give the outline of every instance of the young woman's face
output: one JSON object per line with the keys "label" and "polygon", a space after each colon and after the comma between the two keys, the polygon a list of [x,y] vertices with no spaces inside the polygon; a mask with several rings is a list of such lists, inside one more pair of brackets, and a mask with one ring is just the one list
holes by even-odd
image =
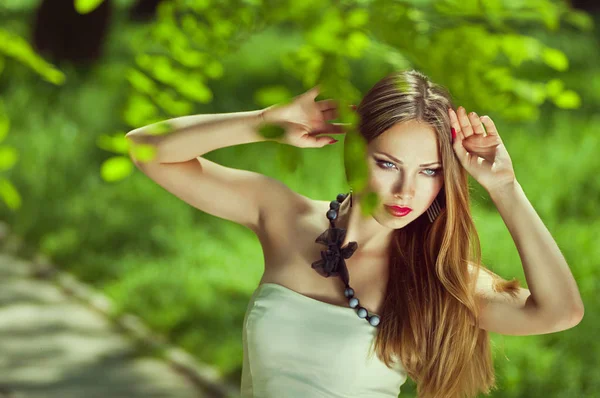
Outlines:
{"label": "young woman's face", "polygon": [[[391,128],[387,130],[370,143],[367,152],[367,161],[370,171],[369,190],[378,194],[380,199],[380,204],[372,215],[379,223],[393,229],[401,228],[417,218],[428,209],[443,186],[443,177],[441,160],[436,137],[433,127],[415,120],[396,124]],[[393,216],[386,206],[398,206],[412,208],[411,212],[402,217]]]}

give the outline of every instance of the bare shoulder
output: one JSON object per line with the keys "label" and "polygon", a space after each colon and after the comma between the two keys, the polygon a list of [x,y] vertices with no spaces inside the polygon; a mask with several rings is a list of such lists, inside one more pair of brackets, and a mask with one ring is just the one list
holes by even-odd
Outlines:
{"label": "bare shoulder", "polygon": [[293,190],[282,182],[277,181],[277,189],[267,193],[260,219],[259,226],[255,232],[262,245],[266,264],[280,263],[280,256],[291,254],[290,250],[297,247],[297,243],[301,240],[304,233],[306,223],[318,209],[321,202],[308,197]]}

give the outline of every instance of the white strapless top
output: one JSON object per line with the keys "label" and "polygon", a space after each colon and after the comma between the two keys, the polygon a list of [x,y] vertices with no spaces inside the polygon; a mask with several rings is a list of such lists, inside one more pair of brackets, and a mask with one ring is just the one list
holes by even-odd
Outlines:
{"label": "white strapless top", "polygon": [[244,319],[243,328],[243,364],[241,386],[241,397],[246,398],[397,398],[401,387],[407,379],[407,375],[400,363],[391,369],[378,359],[371,347],[376,335],[376,328],[357,316],[355,309],[326,303],[303,295],[279,284],[265,283],[260,285],[251,296]]}

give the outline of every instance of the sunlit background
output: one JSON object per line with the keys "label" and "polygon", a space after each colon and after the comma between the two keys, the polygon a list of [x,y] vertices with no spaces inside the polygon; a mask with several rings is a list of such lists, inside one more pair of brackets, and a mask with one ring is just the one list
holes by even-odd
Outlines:
{"label": "sunlit background", "polygon": [[[600,177],[600,55],[597,2],[545,0],[236,0],[139,1],[133,0],[1,0],[0,5],[0,361],[0,397],[170,397],[209,396],[205,387],[187,382],[167,364],[176,362],[167,347],[176,347],[189,354],[195,366],[215,371],[211,382],[239,389],[242,361],[242,323],[247,304],[264,271],[261,244],[250,229],[196,210],[162,188],[132,165],[124,135],[135,128],[176,116],[256,110],[285,101],[320,83],[323,92],[317,99],[334,98],[344,107],[357,103],[373,84],[390,72],[415,68],[449,89],[456,105],[492,117],[511,155],[519,183],[566,257],[585,303],[585,317],[577,327],[559,333],[525,337],[491,334],[498,385],[491,397],[600,397],[600,345],[598,341],[600,302]],[[343,137],[338,144],[306,150],[270,141],[222,148],[203,156],[226,166],[255,171],[274,177],[306,196],[324,201],[346,190]],[[509,233],[485,190],[471,179],[473,207],[485,264],[506,279],[516,278],[527,287],[519,256]],[[98,329],[122,323],[126,313],[140,320],[163,344],[155,346],[130,336],[127,330]],[[66,289],[69,274],[100,296]],[[403,386],[399,397],[415,397],[416,387],[410,378]]]}

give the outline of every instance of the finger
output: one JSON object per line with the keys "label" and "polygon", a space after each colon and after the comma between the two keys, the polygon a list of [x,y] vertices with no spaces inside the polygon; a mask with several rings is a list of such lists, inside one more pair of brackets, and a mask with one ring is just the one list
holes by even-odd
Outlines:
{"label": "finger", "polygon": [[322,111],[323,120],[327,120],[327,121],[336,119],[339,117],[337,109],[329,109]]}
{"label": "finger", "polygon": [[456,112],[451,108],[449,108],[449,112],[450,120],[451,127],[453,127],[457,136],[462,132],[461,128]]}
{"label": "finger", "polygon": [[486,133],[483,125],[482,122],[479,117],[475,112],[471,112],[468,116],[472,127],[475,134],[479,134],[486,137]]}
{"label": "finger", "polygon": [[464,136],[456,112],[451,107],[447,110],[449,111],[451,127],[455,129],[456,136],[452,144],[453,148],[456,153],[460,163],[465,166],[469,160],[469,156],[468,151],[464,148],[463,144]]}
{"label": "finger", "polygon": [[338,124],[334,123],[332,124],[327,124],[324,126],[313,130],[308,134],[311,136],[315,136],[321,134],[345,134],[346,132],[347,131],[343,128],[348,125],[350,124],[346,124],[340,123]]}
{"label": "finger", "polygon": [[313,100],[319,95],[320,91],[320,86],[318,85],[309,90],[305,93],[306,97],[311,99],[312,100]]}
{"label": "finger", "polygon": [[463,134],[465,139],[474,134],[474,132],[466,112],[465,108],[461,106],[459,106],[458,110],[457,115],[461,130]]}
{"label": "finger", "polygon": [[327,136],[323,136],[321,137],[314,137],[315,146],[320,147],[324,147],[322,146],[328,145],[332,143],[332,140],[336,140],[337,141],[335,138]]}
{"label": "finger", "polygon": [[490,117],[486,115],[485,115],[480,118],[483,123],[485,126],[488,135],[494,135],[498,136],[498,132],[494,123]]}
{"label": "finger", "polygon": [[452,145],[458,157],[461,164],[465,165],[468,161],[468,151],[464,148],[463,144],[464,136],[461,130],[457,131],[456,132],[456,137]]}
{"label": "finger", "polygon": [[337,101],[336,101],[332,99],[328,99],[326,100],[322,100],[318,101],[315,103],[318,109],[322,111],[326,111],[332,109],[337,109],[338,105]]}

